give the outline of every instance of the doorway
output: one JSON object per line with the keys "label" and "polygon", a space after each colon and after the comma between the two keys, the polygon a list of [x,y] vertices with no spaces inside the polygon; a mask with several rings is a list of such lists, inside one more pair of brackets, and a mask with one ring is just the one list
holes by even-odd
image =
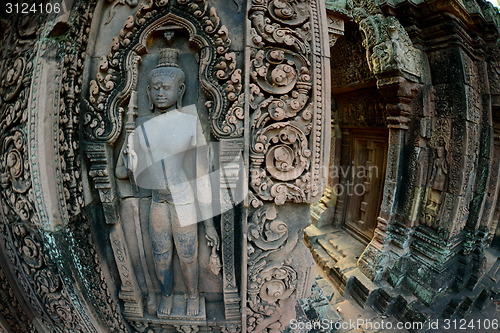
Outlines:
{"label": "doorway", "polygon": [[348,149],[349,156],[348,163],[344,163],[340,167],[342,172],[345,177],[343,186],[344,192],[342,196],[344,200],[343,226],[356,236],[367,243],[372,239],[377,223],[377,219],[382,201],[385,175],[386,170],[388,139],[387,141],[388,131],[385,129],[360,129],[352,128],[343,130],[343,134],[342,141],[346,141],[343,146]]}

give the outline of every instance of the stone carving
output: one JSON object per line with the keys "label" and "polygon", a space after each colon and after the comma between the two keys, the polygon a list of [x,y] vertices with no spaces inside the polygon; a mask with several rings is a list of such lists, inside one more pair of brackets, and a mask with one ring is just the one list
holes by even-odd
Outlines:
{"label": "stone carving", "polygon": [[328,27],[329,45],[331,49],[335,44],[339,36],[343,36],[344,34],[344,21],[342,18],[335,16],[328,16],[327,21],[328,19]]}
{"label": "stone carving", "polygon": [[245,332],[280,332],[286,328],[294,314],[295,298],[309,293],[308,280],[310,272],[303,253],[298,248],[296,261],[287,258],[298,243],[299,235],[304,225],[289,233],[293,221],[277,221],[276,205],[283,205],[288,202],[310,203],[320,198],[328,177],[322,164],[327,162],[324,152],[328,150],[330,125],[328,79],[324,74],[328,72],[328,60],[322,56],[326,48],[324,37],[327,33],[327,26],[320,23],[326,20],[321,13],[323,2],[251,0],[247,15],[250,25],[249,53],[250,59],[249,78],[250,176],[249,211],[247,255],[248,279],[247,301],[248,309],[247,320],[243,327]]}
{"label": "stone carving", "polygon": [[436,154],[431,171],[430,186],[428,190],[428,197],[424,212],[424,222],[426,225],[434,227],[437,211],[441,203],[442,194],[445,189],[446,180],[448,175],[449,167],[447,160],[447,153],[444,139],[440,138],[439,142],[437,143]]}
{"label": "stone carving", "polygon": [[200,62],[200,82],[208,97],[206,104],[209,110],[212,131],[217,138],[226,137],[238,137],[242,135],[243,127],[243,106],[241,70],[237,68],[235,53],[228,50],[231,44],[227,29],[221,22],[215,9],[205,1],[185,0],[163,1],[149,1],[141,5],[135,16],[129,16],[124,25],[119,37],[114,37],[109,53],[101,58],[97,79],[91,82],[88,111],[85,116],[86,134],[91,141],[106,141],[112,144],[121,132],[121,117],[119,105],[128,96],[129,84],[121,92],[121,83],[130,80],[129,67],[125,56],[131,48],[141,55],[146,51],[146,40],[153,30],[169,23],[177,24],[188,30],[192,35],[192,41],[202,50]]}
{"label": "stone carving", "polygon": [[15,223],[10,226],[1,225],[2,233],[4,236],[4,247],[10,260],[18,264],[15,268],[19,280],[35,310],[45,319],[60,331],[67,329],[71,329],[77,332],[95,332],[92,326],[88,327],[82,322],[67,293],[60,275],[54,270],[49,265],[45,258],[48,253],[47,249],[42,245],[45,241],[42,235],[31,228],[25,223]]}
{"label": "stone carving", "polygon": [[221,207],[223,212],[221,215],[221,247],[223,266],[223,285],[225,304],[225,316],[226,320],[239,320],[241,316],[240,303],[241,298],[238,286],[238,280],[236,276],[235,258],[237,257],[235,246],[235,235],[234,231],[237,214],[237,210],[234,206],[234,195],[236,190],[239,185],[242,159],[243,141],[233,140],[221,140],[220,166],[223,171],[220,175],[220,187]]}
{"label": "stone carving", "polygon": [[91,236],[92,232],[88,216],[83,215],[78,223],[71,226],[66,237],[67,243],[62,245],[67,247],[73,249],[72,254],[75,270],[77,270],[80,278],[85,287],[83,292],[87,298],[91,300],[95,310],[101,320],[107,327],[110,332],[119,333],[126,331],[126,326],[123,318],[119,310],[119,305],[112,296],[112,294],[105,277],[103,269],[103,260],[99,257],[98,250]]}
{"label": "stone carving", "polygon": [[109,18],[108,19],[105,23],[105,25],[109,24],[112,20],[114,16],[116,13],[116,9],[114,8],[118,5],[127,5],[133,8],[137,6],[139,1],[137,0],[107,0],[107,2],[112,3],[113,3],[113,5],[110,10]]}
{"label": "stone carving", "polygon": [[[158,316],[164,324],[174,317],[185,322],[193,329],[204,323],[206,314],[204,297],[197,298],[197,271],[196,254],[183,256],[182,267],[192,271],[185,274],[191,299],[187,301],[180,295],[168,296],[172,284],[163,278],[170,276],[164,263],[170,260],[163,249],[172,246],[172,240],[179,253],[179,242],[187,235],[178,235],[179,230],[173,230],[169,237],[162,238],[161,232],[177,219],[152,218],[156,211],[166,211],[176,214],[178,209],[168,208],[166,203],[148,204],[149,208],[142,212],[143,203],[160,196],[154,191],[138,190],[138,181],[127,168],[132,151],[137,150],[140,145],[135,145],[135,150],[130,143],[135,139],[125,140],[118,159],[112,156],[112,147],[123,131],[125,136],[139,138],[134,131],[145,119],[136,118],[138,113],[144,114],[144,105],[139,111],[137,86],[139,66],[145,53],[148,39],[156,31],[163,31],[169,45],[174,41],[175,30],[187,30],[192,46],[199,51],[196,58],[199,65],[199,84],[206,95],[210,128],[213,136],[226,139],[241,137],[243,132],[244,104],[245,99],[242,93],[242,71],[237,65],[237,54],[229,50],[231,43],[227,29],[220,20],[215,9],[205,1],[147,1],[141,5],[134,16],[130,16],[125,23],[119,37],[114,38],[109,54],[101,59],[96,80],[90,82],[90,93],[85,120],[86,137],[91,143],[87,145],[87,155],[90,161],[89,173],[99,194],[111,232],[110,237],[121,280],[119,297],[125,302],[124,313],[128,321],[141,333],[147,329],[173,328],[173,323],[159,325]],[[209,266],[212,274],[218,274],[222,267],[226,320],[241,320],[238,284],[236,280],[234,262],[234,226],[235,214],[230,209],[221,215],[224,240],[222,244],[222,266],[219,257],[219,241],[211,220],[205,219],[205,230],[210,236],[211,253]],[[139,249],[138,258],[130,256],[130,237],[124,233],[126,225],[134,225],[136,234],[133,241]],[[151,104],[156,115],[164,102],[154,98],[155,90],[150,84]],[[165,297],[155,299],[156,280],[155,275],[162,276],[158,282],[166,287],[164,291]],[[155,257],[163,262],[155,266],[152,260],[147,263],[154,249],[146,250],[151,235],[153,248],[158,248]],[[219,162],[224,163],[225,156],[232,155],[232,147],[221,145]],[[141,287],[147,293],[147,314],[143,312]],[[187,241],[196,244],[196,226],[192,227]],[[227,184],[221,180],[221,196],[225,197],[223,186],[236,186],[230,180]],[[110,167],[112,158],[116,161],[114,171]],[[145,286],[141,285],[140,279],[145,279]],[[145,211],[149,218],[141,217]],[[210,191],[204,194],[210,198]],[[144,229],[142,225],[152,227]],[[239,142],[238,147],[244,146]]]}
{"label": "stone carving", "polygon": [[359,28],[363,35],[363,46],[365,47],[367,60],[371,70],[378,78],[394,71],[401,73],[403,76],[413,81],[418,81],[421,75],[421,52],[415,48],[404,28],[394,16],[385,17],[381,14],[369,14],[365,8],[358,7],[353,10],[354,21],[359,24]]}
{"label": "stone carving", "polygon": [[7,277],[3,268],[0,268],[0,315],[5,319],[12,329],[16,332],[24,332],[28,331],[28,318],[15,293],[7,279]]}
{"label": "stone carving", "polygon": [[224,333],[241,333],[241,325],[228,325],[226,326],[221,328],[221,332]]}
{"label": "stone carving", "polygon": [[[62,167],[60,203],[67,203],[68,211],[61,211],[61,215],[74,217],[79,211],[81,200],[81,186],[79,160],[78,141],[73,134],[79,129],[78,114],[79,107],[76,102],[80,93],[83,62],[92,13],[96,1],[76,5],[73,9],[77,13],[64,43],[49,42],[45,39],[54,25],[49,24],[40,29],[40,25],[30,25],[30,21],[39,22],[39,17],[31,15],[19,20],[4,32],[10,39],[10,47],[2,40],[2,48],[12,53],[7,60],[2,60],[2,83],[0,87],[0,112],[2,116],[0,123],[1,140],[0,145],[0,173],[1,193],[0,232],[2,236],[2,250],[14,268],[15,274],[30,306],[40,322],[54,331],[95,332],[90,319],[75,303],[75,286],[68,284],[65,274],[60,273],[65,260],[58,257],[54,237],[37,229],[49,226],[41,222],[47,208],[39,193],[39,174],[35,172],[38,162],[40,149],[34,132],[38,101],[36,93],[40,87],[39,74],[40,59],[49,45],[58,50],[65,64],[63,76],[57,72],[56,77],[63,88],[55,92],[61,97],[55,99],[53,112],[60,121],[55,122],[56,139],[53,143],[57,167]],[[101,281],[92,288],[97,294],[106,295],[106,281]],[[114,301],[109,297],[100,306],[104,311],[109,310]],[[12,326],[14,328],[30,324],[26,321]],[[113,311],[109,311],[101,318],[106,321]],[[36,38],[41,39],[34,49]],[[45,147],[52,144],[47,140]],[[16,320],[25,320],[19,316]],[[109,329],[114,331],[113,324]],[[32,324],[28,330],[34,329]]]}
{"label": "stone carving", "polygon": [[[162,317],[170,315],[174,305],[173,284],[173,269],[172,264],[174,245],[179,258],[182,272],[187,288],[187,316],[197,316],[200,312],[200,299],[198,289],[198,243],[196,194],[199,201],[205,227],[206,237],[213,248],[214,263],[213,272],[217,275],[220,268],[215,251],[219,246],[219,238],[213,224],[211,208],[212,193],[210,183],[198,184],[198,193],[192,188],[182,167],[182,162],[187,151],[197,146],[196,140],[204,139],[197,116],[185,113],[182,108],[182,100],[185,89],[185,74],[177,64],[177,49],[162,49],[160,55],[159,65],[149,75],[148,93],[154,118],[138,119],[140,127],[126,137],[116,168],[116,176],[121,179],[129,177],[138,188],[137,192],[142,192],[142,187],[159,183],[157,187],[151,190],[152,196],[149,217],[149,225],[157,278],[161,285],[161,297],[157,311],[158,316]],[[139,179],[139,153],[134,135],[141,143],[143,139],[151,155],[171,156],[148,166],[147,180]],[[203,161],[201,154],[197,154],[196,167],[208,169],[208,154]],[[164,132],[155,132],[154,122],[164,130],[168,127],[171,134],[170,139],[166,139]],[[122,205],[128,205],[129,198],[122,198]],[[148,152],[142,152],[146,158]],[[165,140],[170,143],[165,145]]]}
{"label": "stone carving", "polygon": [[[277,212],[274,206],[258,208],[250,218],[248,225],[248,274],[249,278],[248,289],[248,306],[252,311],[247,320],[247,332],[281,332],[289,323],[281,317],[284,312],[290,311],[290,296],[297,290],[297,273],[293,267],[289,266],[291,259],[286,259],[295,246],[298,240],[298,234],[289,235],[288,228],[285,222],[277,220]],[[278,257],[283,259],[275,262]],[[292,301],[292,310],[294,305]]]}
{"label": "stone carving", "polygon": [[[323,81],[319,75],[323,64],[320,58],[313,57],[311,48],[312,38],[317,36],[310,33],[311,24],[317,24],[310,16],[305,2],[255,1],[247,14],[252,24],[252,33],[251,46],[258,49],[252,50],[251,65],[250,103],[251,115],[250,124],[252,132],[250,176],[250,183],[254,192],[260,200],[271,200],[280,205],[287,201],[300,202],[310,202],[320,195],[321,184],[319,166],[322,162],[320,133],[325,125],[322,121],[325,112],[322,100],[312,100],[310,94],[314,84],[320,91]],[[258,200],[251,203],[256,207],[260,205]],[[291,46],[296,52],[287,51]]]}
{"label": "stone carving", "polygon": [[432,136],[430,142],[430,146],[434,151],[431,168],[430,168],[428,184],[425,199],[425,206],[422,215],[422,224],[435,228],[437,225],[438,213],[443,201],[443,193],[447,190],[448,182],[448,176],[450,172],[450,151],[451,129],[451,120],[443,118],[437,118],[433,120]]}

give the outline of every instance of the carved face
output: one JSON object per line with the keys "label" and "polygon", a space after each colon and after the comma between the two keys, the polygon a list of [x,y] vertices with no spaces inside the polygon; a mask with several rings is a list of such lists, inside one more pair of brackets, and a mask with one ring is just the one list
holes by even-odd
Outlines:
{"label": "carved face", "polygon": [[437,154],[439,158],[442,158],[444,155],[445,150],[443,146],[438,146],[437,149]]}
{"label": "carved face", "polygon": [[148,93],[152,103],[157,110],[161,112],[165,112],[173,108],[177,104],[178,108],[185,89],[183,77],[174,72],[169,69],[162,69],[150,77],[148,89]]}

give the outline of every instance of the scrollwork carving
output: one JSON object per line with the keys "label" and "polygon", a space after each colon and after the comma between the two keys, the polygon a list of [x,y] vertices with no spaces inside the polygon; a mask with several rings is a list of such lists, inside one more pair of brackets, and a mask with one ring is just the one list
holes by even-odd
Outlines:
{"label": "scrollwork carving", "polygon": [[260,48],[267,45],[281,46],[285,48],[292,48],[296,51],[305,54],[310,52],[311,48],[309,44],[310,38],[310,5],[308,1],[254,0],[248,16],[252,24],[252,42],[254,47]]}
{"label": "scrollwork carving", "polygon": [[321,25],[320,4],[315,1],[252,0],[247,16],[251,24],[249,46],[250,57],[249,88],[250,161],[249,204],[255,209],[249,220],[247,236],[248,280],[247,302],[249,310],[247,320],[247,332],[280,332],[290,323],[286,316],[293,312],[294,299],[300,290],[307,289],[303,273],[295,267],[292,259],[286,259],[297,243],[299,234],[290,232],[287,223],[277,220],[277,211],[275,205],[282,205],[288,202],[309,203],[321,194],[324,157],[323,150],[328,144],[322,140],[328,136],[325,119],[330,119],[328,101],[323,94],[323,88],[329,85],[328,78],[324,74],[328,63],[321,55],[326,42],[321,33],[327,34],[327,27]]}
{"label": "scrollwork carving", "polygon": [[[324,112],[321,95],[323,80],[321,74],[322,60],[313,55],[313,44],[317,47],[322,43],[318,41],[319,28],[312,18],[318,15],[316,5],[305,1],[260,1],[254,0],[248,14],[249,19],[252,23],[252,43],[250,77],[250,124],[251,128],[250,169],[250,185],[255,195],[251,202],[252,206],[257,207],[261,205],[261,200],[270,201],[280,205],[288,201],[299,202],[309,202],[319,194],[321,154],[321,142]],[[311,23],[315,26],[314,34],[311,34]],[[316,96],[311,95],[315,86]]]}
{"label": "scrollwork carving", "polygon": [[[251,185],[255,192],[263,199],[272,200],[277,204],[282,204],[287,200],[292,200],[295,202],[304,202],[306,196],[305,191],[309,190],[307,185],[310,181],[310,174],[303,172],[309,168],[311,152],[308,148],[308,141],[305,133],[295,126],[287,122],[275,123],[257,132],[252,148],[251,165]],[[280,183],[279,181],[289,181],[295,179],[295,183]],[[273,181],[267,174],[278,181]],[[260,157],[264,154],[264,158]]]}
{"label": "scrollwork carving", "polygon": [[[248,294],[248,306],[251,311],[247,321],[247,332],[261,332],[268,328],[270,332],[278,332],[289,324],[280,322],[280,312],[284,302],[297,290],[297,273],[291,265],[291,259],[286,259],[287,256],[297,243],[298,235],[289,235],[288,226],[284,222],[277,220],[277,212],[274,206],[260,208],[253,213],[248,225],[248,269],[249,273]],[[284,259],[275,260],[279,257]]]}

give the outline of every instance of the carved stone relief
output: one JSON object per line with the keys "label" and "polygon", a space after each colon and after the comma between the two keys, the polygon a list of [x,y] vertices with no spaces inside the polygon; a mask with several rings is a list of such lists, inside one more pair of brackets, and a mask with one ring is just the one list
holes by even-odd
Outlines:
{"label": "carved stone relief", "polygon": [[367,60],[371,70],[376,76],[380,77],[393,72],[397,72],[411,80],[418,80],[421,75],[421,52],[414,47],[404,28],[397,19],[391,16],[385,17],[381,14],[370,15],[365,8],[358,7],[353,10],[354,21],[359,24],[359,28],[363,35],[363,46],[365,47]]}
{"label": "carved stone relief", "polygon": [[[250,168],[250,184],[256,197],[251,203],[254,208],[262,205],[261,200],[273,200],[278,206],[290,200],[297,203],[310,202],[321,195],[322,179],[326,178],[325,170],[319,170],[324,162],[323,149],[327,144],[319,134],[329,127],[322,119],[328,119],[327,97],[321,94],[327,81],[320,75],[325,63],[316,53],[321,42],[318,20],[313,20],[312,17],[319,18],[317,4],[312,3],[312,16],[307,9],[309,5],[305,2],[289,3],[282,9],[282,3],[275,1],[253,1],[248,13],[248,17],[252,25],[251,33],[250,118],[251,137]],[[310,96],[314,90],[316,95]]]}
{"label": "carved stone relief", "polygon": [[[43,227],[48,230],[61,221],[47,221],[47,201],[54,197],[61,203],[56,214],[65,222],[79,214],[82,202],[78,137],[73,134],[78,131],[79,107],[77,102],[81,90],[84,53],[95,2],[81,3],[72,8],[75,14],[69,25],[66,43],[50,39],[55,20],[41,26],[36,23],[42,18],[35,16],[25,16],[5,29],[2,50],[10,52],[10,56],[2,55],[2,82],[0,90],[0,106],[2,117],[0,129],[2,139],[0,146],[1,209],[2,249],[12,266],[20,286],[39,323],[59,332],[71,329],[76,332],[94,332],[95,328],[82,308],[84,301],[78,305],[75,301],[75,284],[80,282],[79,277],[71,280],[62,269],[69,259],[60,257],[60,253],[67,250],[55,246],[54,235],[42,232]],[[51,138],[44,137],[43,147],[51,148],[54,158],[48,165],[40,165],[42,151],[38,129],[40,121],[38,117],[43,103],[51,103],[51,118],[43,125],[57,133]],[[45,83],[40,70],[50,67],[47,60],[52,54],[46,51],[50,48],[57,51],[58,55],[65,65],[64,69],[55,68],[51,79],[57,83],[51,95],[40,98],[39,93]],[[54,170],[60,186],[60,195],[50,192],[44,196],[40,190],[40,171],[48,169]],[[109,310],[114,301],[108,297],[99,305],[101,310],[108,311],[101,319],[106,320],[113,312]],[[93,289],[96,294],[106,295],[106,281],[100,281]],[[20,325],[31,331],[36,329],[27,321],[34,318],[23,318],[23,323],[11,324],[13,329]],[[93,247],[89,246],[82,255],[86,256]],[[109,324],[111,330],[119,327]]]}
{"label": "carved stone relief", "polygon": [[[174,329],[180,332],[197,332],[200,326],[207,326],[207,308],[222,307],[223,316],[214,327],[237,327],[241,321],[239,281],[236,282],[234,244],[235,203],[230,200],[239,177],[232,174],[242,149],[244,96],[242,92],[242,72],[237,53],[232,50],[227,28],[207,1],[150,1],[139,6],[135,16],[129,16],[119,36],[114,38],[109,54],[101,58],[96,80],[91,81],[89,103],[86,115],[87,155],[90,161],[90,175],[103,203],[106,219],[110,229],[110,239],[121,282],[119,296],[124,302],[124,314],[131,325],[141,332],[163,328]],[[218,159],[226,172],[220,181],[221,202],[212,201],[219,196],[215,187],[201,178],[196,178],[196,186],[183,171],[191,159],[191,166],[196,165],[193,176],[201,171],[207,173],[213,166],[207,156],[216,152],[206,148],[201,153],[197,142],[213,138],[222,139]],[[216,226],[220,220],[213,221],[212,205],[223,205],[220,228]],[[211,132],[199,124],[207,118]],[[198,72],[186,67],[186,61],[191,61],[190,66],[199,66]],[[157,155],[173,156],[154,163]],[[196,227],[199,221],[204,221],[204,228]],[[184,161],[180,170],[175,161]],[[155,45],[175,45],[167,49]],[[174,155],[164,149],[177,149]],[[195,104],[186,107],[185,99]],[[169,134],[169,146],[163,142]],[[160,165],[168,176],[162,176]],[[203,282],[199,289],[198,280]]]}
{"label": "carved stone relief", "polygon": [[281,216],[279,207],[285,205],[291,211],[299,210],[299,205],[293,207],[286,203],[310,203],[320,198],[328,177],[326,164],[328,160],[325,154],[329,149],[330,114],[327,39],[327,26],[320,23],[326,21],[322,1],[310,1],[285,2],[268,0],[251,0],[248,7],[247,17],[250,25],[249,37],[249,111],[250,145],[249,212],[247,242],[248,289],[246,294],[247,320],[243,327],[248,332],[281,332],[294,316],[294,300],[309,293],[311,278],[311,258],[299,240],[302,236],[301,231],[309,222],[300,223],[288,214]]}
{"label": "carved stone relief", "polygon": [[[229,27],[242,23],[244,13],[237,17],[215,9],[222,2],[199,0],[150,0],[71,1],[61,16],[21,18],[12,23],[1,22],[2,48],[0,98],[0,143],[1,257],[8,258],[9,269],[19,281],[25,300],[34,311],[26,314],[26,322],[14,323],[4,307],[0,314],[11,326],[27,331],[117,332],[202,331],[242,332],[281,331],[290,322],[296,298],[306,296],[310,288],[312,263],[300,239],[308,220],[297,220],[290,211],[307,216],[308,204],[293,206],[288,202],[309,203],[321,196],[328,169],[323,165],[328,159],[329,89],[326,15],[321,1],[232,1],[237,10],[247,4],[251,44],[247,49],[236,33],[237,48],[229,37]],[[158,180],[159,188],[141,188],[141,154],[147,152],[141,144],[167,135],[141,136],[140,131],[153,118],[153,124],[171,125],[176,138],[161,147],[189,146],[195,138],[220,141],[220,145],[195,154],[197,167],[203,164],[209,172],[223,164],[224,170],[215,185],[195,181],[205,190],[197,194],[214,200],[199,203],[219,205],[220,216],[191,206],[189,188],[168,181],[182,176],[178,169],[165,167],[168,176],[148,179],[150,184]],[[252,209],[232,197],[247,181],[249,172],[240,166],[251,164],[249,154],[254,154],[252,176],[256,170],[267,174],[254,179],[270,186],[251,186]],[[112,30],[123,21],[123,27],[112,40],[109,50],[97,56],[102,48],[88,39]],[[162,112],[199,121],[189,128],[183,127],[188,121],[163,121]],[[246,241],[260,253],[256,255],[245,246],[240,250],[240,240]],[[251,286],[247,286],[247,270],[256,273]],[[98,3],[109,15],[93,15]],[[250,306],[246,322],[242,322],[242,309]],[[175,76],[184,70],[186,82]],[[195,113],[191,113],[187,99],[195,105]],[[182,55],[176,64],[174,48]],[[241,233],[251,227],[251,238]],[[191,219],[190,228],[181,224]],[[281,211],[274,206],[289,205]],[[281,260],[289,254],[294,260]],[[16,313],[15,303],[8,310]],[[199,163],[202,154],[207,161]]]}
{"label": "carved stone relief", "polygon": [[443,194],[446,190],[447,180],[450,166],[449,160],[451,129],[451,122],[449,119],[435,118],[432,130],[433,132],[430,142],[430,146],[433,150],[432,166],[429,171],[429,180],[426,195],[426,202],[424,205],[423,214],[421,223],[430,227],[437,227],[436,222],[438,211],[442,202],[442,198]]}
{"label": "carved stone relief", "polygon": [[210,99],[205,103],[210,115],[212,132],[215,137],[241,137],[243,119],[242,98],[240,94],[242,88],[241,69],[237,69],[235,53],[229,51],[231,43],[227,29],[221,22],[215,9],[205,1],[178,0],[173,2],[165,1],[151,1],[140,6],[135,16],[128,17],[119,36],[114,38],[108,55],[103,55],[100,62],[97,80],[92,80],[90,88],[89,109],[85,116],[86,134],[89,140],[106,141],[113,143],[121,133],[121,112],[120,105],[129,94],[132,76],[128,71],[132,68],[130,50],[142,56],[146,51],[146,39],[152,32],[169,24],[179,25],[192,35],[192,41],[202,51],[199,72],[202,79],[200,83]]}

